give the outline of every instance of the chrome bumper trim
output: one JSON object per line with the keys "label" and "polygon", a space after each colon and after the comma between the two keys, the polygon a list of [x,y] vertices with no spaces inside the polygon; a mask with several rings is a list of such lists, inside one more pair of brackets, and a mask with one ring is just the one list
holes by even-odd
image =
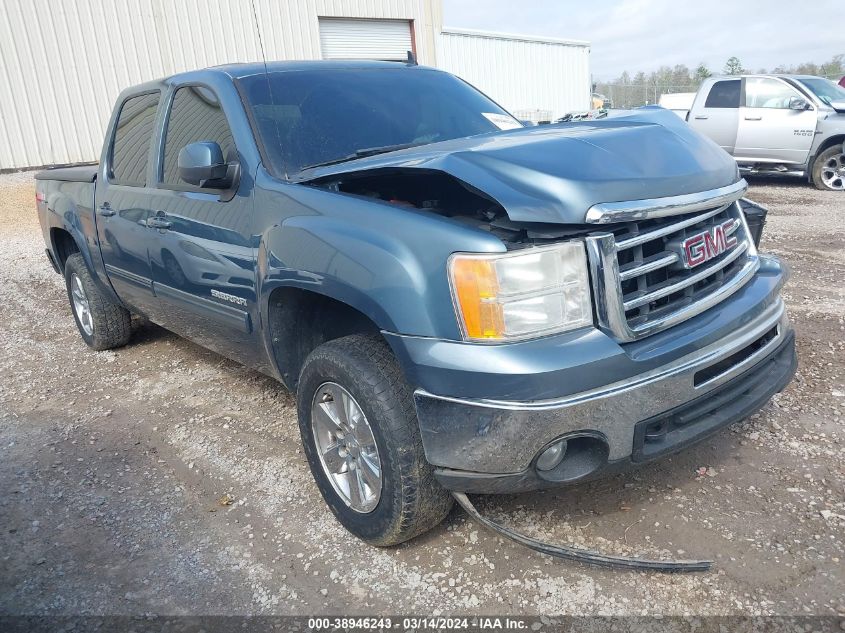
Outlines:
{"label": "chrome bumper trim", "polygon": [[[680,375],[693,374],[739,351],[777,325],[785,323],[785,305],[779,298],[769,309],[754,322],[736,332],[728,346],[722,340],[702,350],[679,359],[672,363],[628,379],[562,398],[522,402],[490,399],[463,399],[433,394],[421,389],[415,390],[416,395],[473,406],[512,410],[536,411],[561,408],[602,398],[614,397],[655,382],[672,379]],[[679,401],[682,403],[700,395],[740,374],[783,342],[785,335],[785,327],[779,327],[777,336],[764,347],[743,362],[697,387],[691,387],[695,391]]]}
{"label": "chrome bumper trim", "polygon": [[[525,402],[488,399],[466,399],[442,396],[417,388],[414,395],[427,455],[435,466],[485,473],[514,473],[526,470],[540,449],[556,438],[575,432],[597,433],[605,438],[609,447],[609,461],[627,458],[632,454],[636,424],[690,402],[714,390],[761,363],[781,346],[791,333],[782,300],[778,299],[760,316],[719,341],[666,365],[612,384],[560,398]],[[701,384],[695,385],[695,374],[749,346],[776,326],[776,335],[767,344],[747,358]]]}

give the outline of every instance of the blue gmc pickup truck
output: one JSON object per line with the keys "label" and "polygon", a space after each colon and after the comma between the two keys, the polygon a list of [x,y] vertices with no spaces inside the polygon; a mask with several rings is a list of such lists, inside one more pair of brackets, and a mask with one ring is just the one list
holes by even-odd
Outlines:
{"label": "blue gmc pickup truck", "polygon": [[789,382],[795,370],[794,336],[779,295],[786,271],[776,258],[758,254],[759,225],[750,225],[743,211],[745,186],[731,157],[668,110],[648,108],[601,120],[527,128],[483,94],[449,73],[414,65],[385,62],[282,62],[221,66],[135,86],[121,93],[109,125],[99,166],[52,169],[37,174],[37,208],[50,263],[64,277],[74,319],[84,341],[96,351],[128,344],[133,313],[274,377],[296,394],[302,441],[314,478],[328,506],[346,528],[369,544],[390,545],[409,539],[442,521],[458,493],[510,493],[573,483],[666,455],[756,411]]}

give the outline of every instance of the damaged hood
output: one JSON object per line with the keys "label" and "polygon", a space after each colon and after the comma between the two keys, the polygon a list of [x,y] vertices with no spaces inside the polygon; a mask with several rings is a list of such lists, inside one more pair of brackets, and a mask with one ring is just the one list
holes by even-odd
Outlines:
{"label": "damaged hood", "polygon": [[302,171],[293,178],[293,182],[309,182],[358,173],[371,173],[382,169],[437,170],[447,173],[498,202],[512,221],[582,224],[589,208],[598,203],[636,200],[694,193],[727,186],[740,180],[736,162],[712,141],[695,132],[672,112],[656,107],[650,107],[599,120],[524,128],[435,143],[334,165]]}

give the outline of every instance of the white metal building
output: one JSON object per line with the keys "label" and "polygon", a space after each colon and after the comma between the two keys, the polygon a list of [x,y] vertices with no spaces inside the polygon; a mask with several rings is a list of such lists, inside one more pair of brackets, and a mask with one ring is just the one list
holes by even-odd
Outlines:
{"label": "white metal building", "polygon": [[590,92],[589,43],[584,41],[536,38],[518,35],[446,28],[439,37],[436,52],[438,66],[461,77],[485,93],[519,118],[536,121],[553,120],[570,111],[590,109]]}
{"label": "white metal building", "polygon": [[442,29],[442,0],[0,0],[0,171],[55,164],[70,164],[98,160],[103,134],[117,94],[130,85],[187,70],[226,63],[261,60],[260,41],[268,59],[374,59],[403,60],[411,49],[421,64],[441,67],[470,81],[520,118],[545,118],[588,107],[590,86],[588,43]]}

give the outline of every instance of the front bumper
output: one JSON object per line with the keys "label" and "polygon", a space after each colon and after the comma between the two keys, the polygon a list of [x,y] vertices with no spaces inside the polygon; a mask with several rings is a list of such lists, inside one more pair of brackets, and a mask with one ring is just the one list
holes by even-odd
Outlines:
{"label": "front bumper", "polygon": [[[626,430],[625,446],[630,441],[630,454],[612,460],[604,446],[615,446],[609,438],[596,431],[573,431],[562,435],[569,438],[568,460],[573,446],[577,452],[564,469],[564,462],[557,468],[547,472],[536,469],[533,462],[521,472],[503,474],[483,473],[439,467],[434,471],[441,484],[448,489],[470,493],[511,493],[566,485],[618,472],[681,450],[752,414],[766,404],[772,395],[782,390],[790,381],[797,367],[793,333],[791,329],[777,347],[752,367],[698,398],[633,424],[623,422],[618,428]],[[558,411],[563,420],[569,411],[576,417],[581,413],[575,404],[572,409]],[[592,440],[578,445],[573,438]],[[525,428],[518,420],[516,425]],[[546,418],[539,423],[550,421]]]}
{"label": "front bumper", "polygon": [[[532,352],[519,359],[511,349],[505,366],[474,370],[477,357],[502,352],[491,348],[467,355],[469,370],[454,375],[461,391],[481,390],[479,385],[467,386],[463,379],[472,375],[481,383],[487,376],[500,377],[506,389],[520,393],[518,399],[443,395],[420,385],[414,395],[426,455],[445,487],[466,492],[509,492],[572,483],[628,464],[646,461],[679,449],[759,409],[775,393],[787,385],[795,370],[794,336],[778,293],[786,274],[777,260],[767,259],[757,276],[741,291],[704,315],[624,349],[588,333],[559,346],[547,342],[557,353],[562,368],[551,368],[543,355],[540,373],[526,375],[526,368],[539,357]],[[563,467],[541,472],[533,464],[547,445],[561,438],[570,438]],[[430,365],[452,363],[451,348],[435,348],[426,355]],[[431,384],[443,383],[442,370],[425,372],[416,367],[411,370]],[[564,395],[544,397],[553,379]],[[523,397],[532,387],[541,397]],[[601,355],[583,362],[591,352]]]}

